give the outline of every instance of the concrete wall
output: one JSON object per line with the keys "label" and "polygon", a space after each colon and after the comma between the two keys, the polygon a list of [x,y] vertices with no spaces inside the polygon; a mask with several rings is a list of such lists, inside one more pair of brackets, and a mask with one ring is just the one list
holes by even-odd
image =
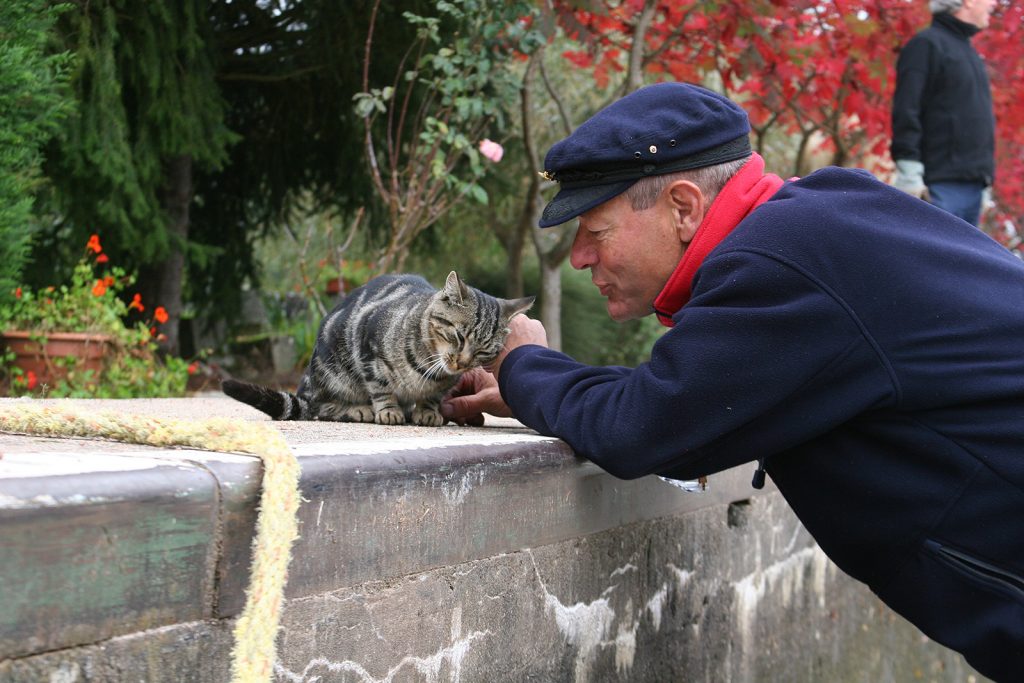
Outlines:
{"label": "concrete wall", "polygon": [[[684,493],[655,478],[623,483],[573,455],[563,443],[538,436],[509,420],[475,429],[288,423],[278,425],[303,464],[301,526],[289,580],[275,679],[282,682],[449,681],[981,681],[959,656],[927,640],[827,560],[775,491],[749,489],[752,466],[712,476],[707,492]],[[228,681],[231,629],[244,599],[259,473],[257,460],[247,456],[152,449],[98,441],[0,437],[0,682]],[[193,419],[217,414],[255,421],[263,416],[225,399],[136,402],[90,402],[86,405]]]}

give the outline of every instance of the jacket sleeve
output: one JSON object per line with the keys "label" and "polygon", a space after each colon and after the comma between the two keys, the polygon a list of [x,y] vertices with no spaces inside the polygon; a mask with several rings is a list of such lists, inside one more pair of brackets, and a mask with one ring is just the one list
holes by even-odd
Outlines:
{"label": "jacket sleeve", "polygon": [[498,380],[502,395],[518,420],[544,434],[563,438],[575,451],[621,479],[656,473],[681,478],[701,476],[776,453],[812,438],[893,396],[891,379],[852,313],[821,287],[784,264],[755,253],[733,253],[704,263],[700,273],[701,286],[693,300],[676,316],[676,325],[654,345],[650,361],[632,369],[586,366],[561,353],[537,346],[518,347],[504,360]]}
{"label": "jacket sleeve", "polygon": [[925,92],[929,78],[932,48],[928,41],[917,37],[910,40],[901,50],[897,64],[897,78],[892,107],[892,132],[891,155],[894,161],[905,160],[923,161],[922,152],[923,125],[922,121]]}

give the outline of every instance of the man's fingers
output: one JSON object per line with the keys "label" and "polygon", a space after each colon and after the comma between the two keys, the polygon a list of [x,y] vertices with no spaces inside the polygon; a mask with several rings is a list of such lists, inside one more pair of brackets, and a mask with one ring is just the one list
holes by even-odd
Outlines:
{"label": "man's fingers", "polygon": [[476,416],[480,416],[482,425],[482,410],[479,404],[479,399],[477,395],[473,394],[465,396],[452,396],[443,400],[440,409],[443,416],[454,421],[467,420]]}

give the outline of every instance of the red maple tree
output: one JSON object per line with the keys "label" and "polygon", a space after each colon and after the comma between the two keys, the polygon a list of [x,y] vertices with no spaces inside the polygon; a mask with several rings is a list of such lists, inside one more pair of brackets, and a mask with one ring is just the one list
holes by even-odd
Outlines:
{"label": "red maple tree", "polygon": [[[925,3],[902,0],[753,0],[749,2],[637,0],[614,2],[592,0],[581,7],[579,2],[556,2],[555,16],[566,34],[580,45],[563,53],[575,68],[591,69],[597,86],[606,87],[622,78],[622,93],[640,85],[639,74],[647,74],[646,80],[673,80],[710,83],[745,106],[749,114],[759,150],[772,135],[783,135],[796,141],[791,152],[792,172],[798,176],[824,164],[863,166],[887,179],[893,165],[888,150],[891,137],[891,105],[899,47],[931,20]],[[989,65],[997,120],[997,207],[986,223],[996,237],[1016,248],[1013,225],[1024,225],[1024,102],[1014,91],[1024,79],[1024,8],[1008,0],[999,0],[990,28],[976,36],[974,43]]]}

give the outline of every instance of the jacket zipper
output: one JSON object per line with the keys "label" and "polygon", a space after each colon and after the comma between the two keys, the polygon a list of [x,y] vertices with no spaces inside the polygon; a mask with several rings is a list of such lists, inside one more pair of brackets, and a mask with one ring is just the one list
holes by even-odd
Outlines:
{"label": "jacket zipper", "polygon": [[961,552],[942,545],[936,541],[928,540],[926,546],[948,564],[990,584],[994,583],[1005,588],[1020,597],[1024,599],[1024,578],[1013,573]]}

